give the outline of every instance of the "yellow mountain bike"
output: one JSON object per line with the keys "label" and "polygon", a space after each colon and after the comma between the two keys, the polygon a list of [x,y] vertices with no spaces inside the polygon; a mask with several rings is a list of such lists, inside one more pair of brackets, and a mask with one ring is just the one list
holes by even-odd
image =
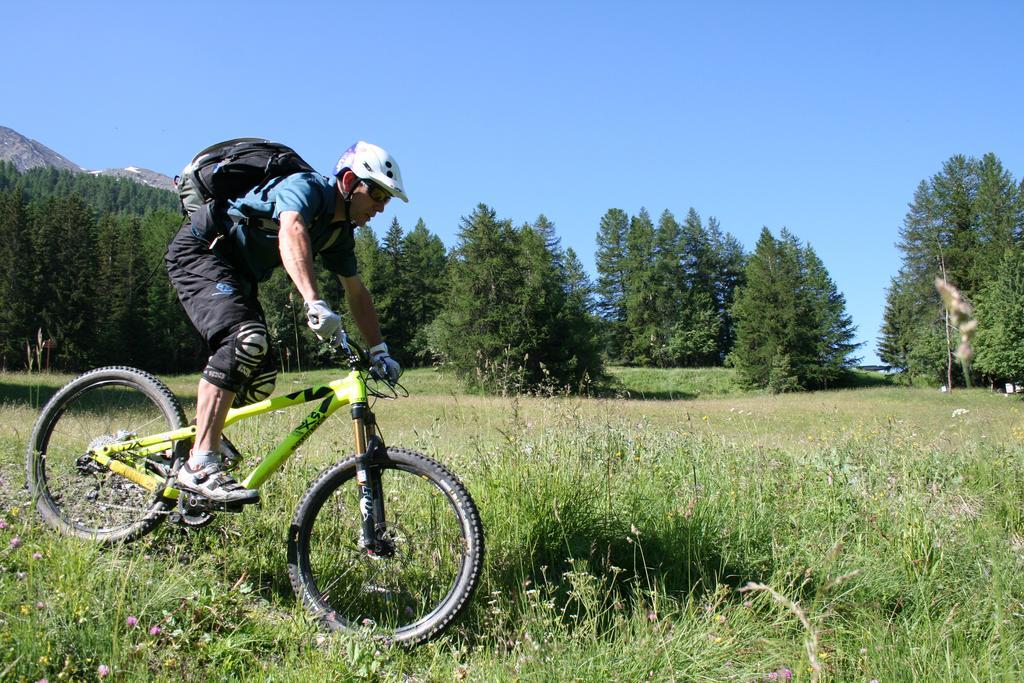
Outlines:
{"label": "yellow mountain bike", "polygon": [[[302,494],[287,534],[288,572],[297,597],[317,618],[330,629],[357,629],[407,644],[420,643],[441,633],[466,606],[480,578],[484,548],[480,516],[466,488],[450,470],[426,456],[409,450],[384,446],[368,398],[394,398],[405,392],[374,370],[363,350],[348,339],[339,347],[352,371],[337,380],[229,411],[226,426],[272,411],[311,402],[317,407],[245,477],[236,476],[246,488],[259,488],[311,434],[343,406],[349,406],[356,453],[324,470]],[[143,536],[166,519],[190,527],[204,526],[217,512],[238,512],[242,509],[180,492],[171,485],[195,435],[177,398],[160,380],[136,368],[108,367],[86,372],[62,388],[45,406],[34,427],[27,453],[28,481],[43,519],[64,534],[107,543],[126,542]],[[225,467],[237,468],[243,459],[226,439]]]}

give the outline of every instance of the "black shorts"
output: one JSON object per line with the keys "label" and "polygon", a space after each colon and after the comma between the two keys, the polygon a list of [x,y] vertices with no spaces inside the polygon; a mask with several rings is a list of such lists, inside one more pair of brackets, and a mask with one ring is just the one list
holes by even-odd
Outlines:
{"label": "black shorts", "polygon": [[246,276],[245,271],[232,263],[230,254],[219,241],[215,242],[216,232],[209,227],[213,222],[205,207],[193,215],[193,220],[184,224],[170,243],[165,258],[165,264],[172,284],[190,320],[214,353],[243,323],[253,321],[265,323],[265,313],[257,298],[257,283]]}

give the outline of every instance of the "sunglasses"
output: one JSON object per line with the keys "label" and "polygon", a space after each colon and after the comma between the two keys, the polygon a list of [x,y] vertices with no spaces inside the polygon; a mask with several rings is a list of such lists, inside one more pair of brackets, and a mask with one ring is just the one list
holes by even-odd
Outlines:
{"label": "sunglasses", "polygon": [[366,185],[369,196],[375,203],[385,204],[390,200],[391,194],[381,186],[372,181],[366,180],[365,179],[361,181]]}

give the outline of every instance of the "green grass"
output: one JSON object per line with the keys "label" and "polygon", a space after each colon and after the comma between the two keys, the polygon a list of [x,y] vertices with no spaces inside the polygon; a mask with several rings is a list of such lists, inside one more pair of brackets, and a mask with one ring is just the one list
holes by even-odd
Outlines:
{"label": "green grass", "polygon": [[[797,681],[812,679],[808,641],[823,679],[839,681],[948,680],[1018,680],[1024,663],[1024,403],[982,390],[952,392],[886,387],[777,396],[740,393],[727,371],[642,371],[614,370],[625,390],[609,398],[493,398],[461,394],[448,376],[424,369],[406,375],[412,397],[375,406],[388,442],[428,452],[461,474],[481,509],[489,547],[483,583],[467,615],[443,639],[408,652],[317,631],[296,605],[286,576],[285,533],[298,496],[315,474],[349,450],[346,420],[315,434],[265,489],[265,505],[192,533],[164,527],[135,545],[105,551],[58,536],[40,524],[22,489],[24,444],[40,404],[66,378],[0,374],[0,519],[0,680],[94,680],[100,663],[110,667],[113,680],[529,680],[764,680],[789,668]],[[299,410],[239,426],[231,436],[245,451],[260,451],[302,418]],[[187,403],[194,402],[196,376],[168,379]],[[328,375],[283,376],[278,391],[324,380]],[[751,581],[775,591],[740,591]]]}
{"label": "green grass", "polygon": [[659,369],[615,367],[608,370],[613,380],[611,389],[631,398],[671,400],[740,395],[744,393],[736,380],[735,370],[723,368],[699,368]]}

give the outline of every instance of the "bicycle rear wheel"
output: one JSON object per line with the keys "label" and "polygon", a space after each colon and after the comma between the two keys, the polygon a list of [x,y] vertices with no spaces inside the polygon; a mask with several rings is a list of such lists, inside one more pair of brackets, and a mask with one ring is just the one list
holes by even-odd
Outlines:
{"label": "bicycle rear wheel", "polygon": [[[90,448],[135,437],[185,427],[186,422],[183,410],[172,392],[155,377],[137,369],[125,367],[106,367],[84,373],[62,388],[45,406],[33,429],[26,455],[28,483],[38,510],[46,522],[65,534],[107,543],[132,540],[148,532],[162,521],[173,503],[160,495],[100,465],[86,455]],[[169,451],[142,461],[149,474],[161,480],[168,474],[174,455]],[[131,459],[131,451],[119,457]]]}
{"label": "bicycle rear wheel", "polygon": [[465,488],[449,470],[423,455],[402,449],[389,448],[381,473],[388,529],[386,539],[394,548],[387,558],[371,556],[359,544],[361,518],[354,456],[325,471],[305,493],[295,513],[289,535],[289,573],[294,590],[304,605],[329,628],[337,630],[361,630],[388,640],[414,645],[439,635],[466,606],[478,582],[483,560],[483,533],[477,509]]}

